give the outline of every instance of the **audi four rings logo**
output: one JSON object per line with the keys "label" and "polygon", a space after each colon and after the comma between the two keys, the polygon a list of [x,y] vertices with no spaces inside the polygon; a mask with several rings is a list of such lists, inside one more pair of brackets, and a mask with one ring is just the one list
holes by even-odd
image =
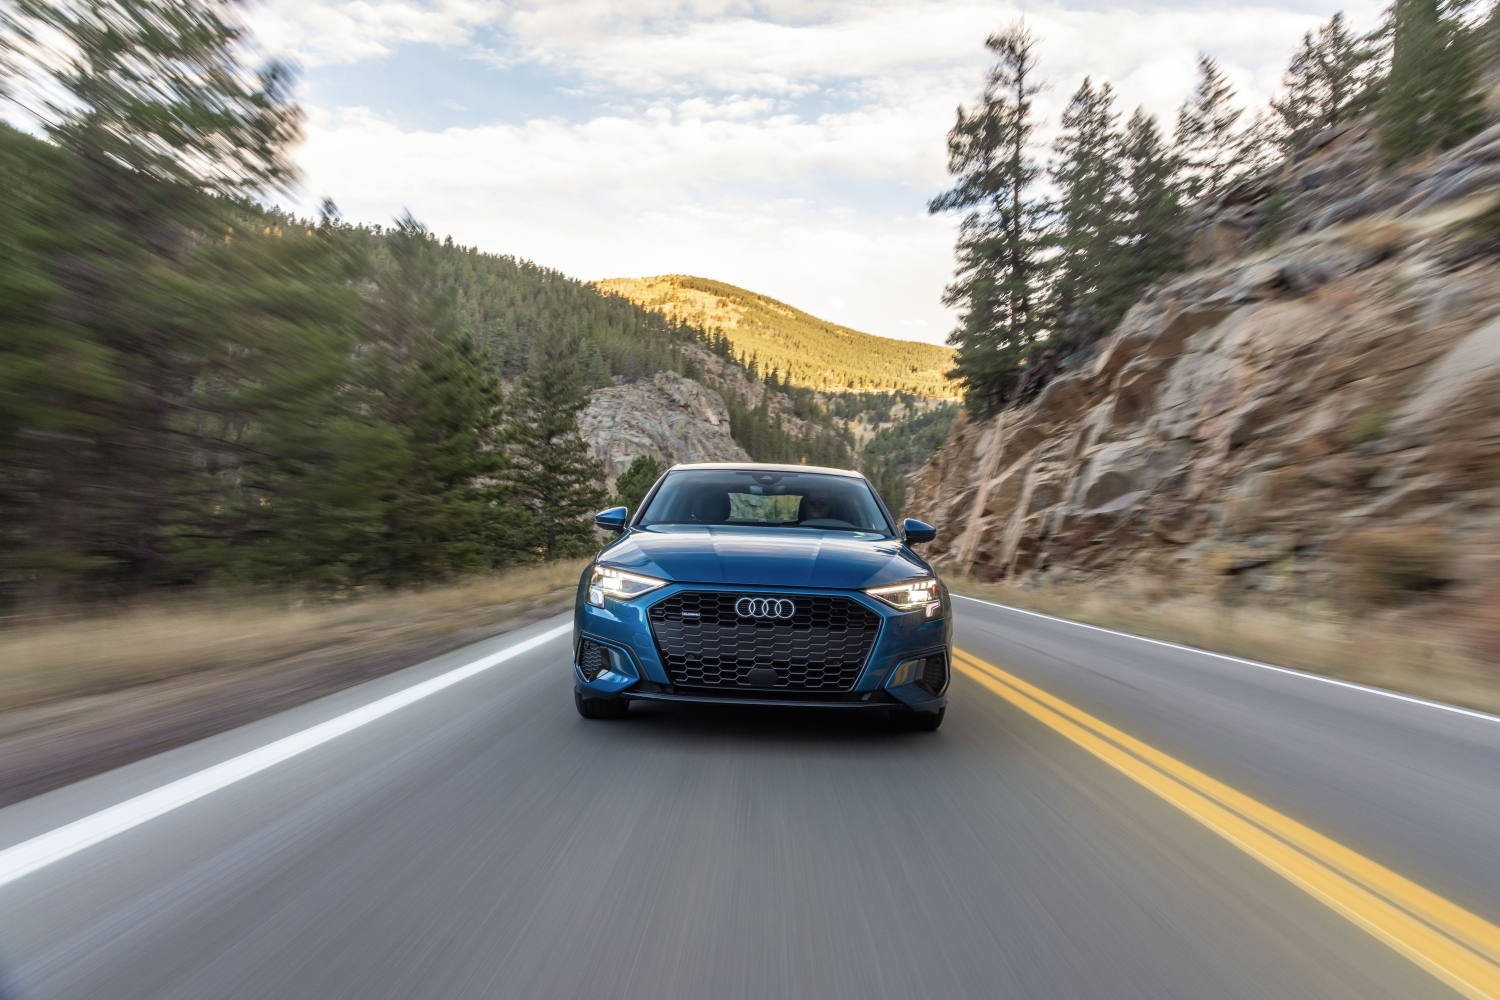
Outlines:
{"label": "audi four rings logo", "polygon": [[735,605],[735,610],[738,616],[745,618],[774,619],[788,619],[793,617],[796,611],[795,603],[791,600],[782,598],[755,598],[745,597],[738,600]]}

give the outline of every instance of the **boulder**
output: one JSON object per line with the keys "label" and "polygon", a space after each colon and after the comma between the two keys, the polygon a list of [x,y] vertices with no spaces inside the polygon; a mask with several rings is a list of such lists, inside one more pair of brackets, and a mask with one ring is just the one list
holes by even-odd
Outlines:
{"label": "boulder", "polygon": [[713,390],[671,371],[657,373],[652,379],[595,390],[588,406],[579,415],[579,432],[603,466],[611,489],[616,478],[638,457],[646,454],[668,465],[688,463],[750,460],[750,456],[730,435],[728,411],[721,397]]}

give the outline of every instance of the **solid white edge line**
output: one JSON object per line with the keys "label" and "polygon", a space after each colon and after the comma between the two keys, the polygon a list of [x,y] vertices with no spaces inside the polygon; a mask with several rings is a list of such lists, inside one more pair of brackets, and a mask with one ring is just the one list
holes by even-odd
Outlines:
{"label": "solid white edge line", "polygon": [[1139,641],[1173,648],[1342,687],[1467,716],[1490,722],[1500,723],[1500,716],[1354,682],[1346,681],[1319,674],[1215,652],[1187,645],[1133,634],[959,594],[949,594],[951,596],[1021,614],[1037,617]]}
{"label": "solid white edge line", "polygon": [[0,887],[195,800],[262,771],[469,678],[492,667],[555,640],[573,629],[570,622],[326,721],[187,776],[0,851]]}

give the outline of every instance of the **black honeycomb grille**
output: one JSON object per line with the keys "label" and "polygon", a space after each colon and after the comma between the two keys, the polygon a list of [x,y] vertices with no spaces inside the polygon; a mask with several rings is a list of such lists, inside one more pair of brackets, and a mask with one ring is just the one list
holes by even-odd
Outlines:
{"label": "black honeycomb grille", "polygon": [[586,681],[592,682],[609,664],[609,657],[605,648],[600,644],[584,639],[580,644],[577,660],[579,668]]}
{"label": "black honeycomb grille", "polygon": [[947,685],[947,678],[946,657],[942,654],[934,654],[926,658],[921,676],[916,683],[930,694],[936,696],[942,693]]}
{"label": "black honeycomb grille", "polygon": [[796,604],[790,619],[741,618],[734,608],[742,597],[768,597],[763,594],[683,592],[662,600],[648,610],[651,629],[672,683],[690,687],[824,691],[847,691],[853,686],[872,648],[880,626],[880,616],[852,599],[842,597],[777,595]]}

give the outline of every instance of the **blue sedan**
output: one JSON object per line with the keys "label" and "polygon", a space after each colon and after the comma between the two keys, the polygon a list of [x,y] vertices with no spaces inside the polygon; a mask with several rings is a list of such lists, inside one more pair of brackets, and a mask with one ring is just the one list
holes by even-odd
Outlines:
{"label": "blue sedan", "polygon": [[622,506],[597,514],[596,524],[621,536],[605,546],[580,579],[575,611],[574,656],[575,701],[580,714],[589,719],[624,718],[632,700],[789,706],[887,712],[914,729],[937,730],[944,716],[951,661],[951,619],[948,593],[929,565],[910,546],[936,537],[932,527],[908,518],[899,531],[885,505],[863,475],[843,470],[758,464],[706,464],[673,466],[651,489],[632,520]]}

